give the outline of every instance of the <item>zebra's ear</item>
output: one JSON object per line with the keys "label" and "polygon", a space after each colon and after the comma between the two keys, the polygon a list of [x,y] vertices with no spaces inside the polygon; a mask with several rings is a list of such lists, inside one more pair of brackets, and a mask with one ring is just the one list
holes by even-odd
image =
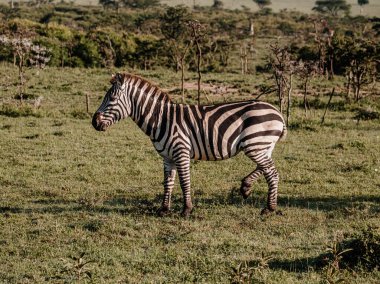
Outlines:
{"label": "zebra's ear", "polygon": [[115,75],[112,75],[111,81],[110,79],[111,84],[115,84],[120,85],[120,86],[124,84],[125,77],[124,75],[120,73],[116,73]]}
{"label": "zebra's ear", "polygon": [[111,76],[110,83],[112,84],[116,83],[116,74],[112,74]]}

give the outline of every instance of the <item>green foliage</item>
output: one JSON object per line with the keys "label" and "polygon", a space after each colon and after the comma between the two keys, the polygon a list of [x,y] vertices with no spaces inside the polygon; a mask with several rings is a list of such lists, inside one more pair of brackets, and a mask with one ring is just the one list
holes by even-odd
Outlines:
{"label": "green foliage", "polygon": [[0,115],[6,116],[9,117],[28,117],[30,116],[35,117],[39,117],[42,115],[32,107],[28,105],[18,106],[11,104],[4,104],[0,106]]}
{"label": "green foliage", "polygon": [[332,246],[328,248],[327,253],[321,255],[317,265],[330,267],[330,278],[334,271],[336,272],[340,269],[349,269],[354,271],[358,271],[364,269],[368,271],[372,271],[378,269],[380,266],[380,231],[378,227],[370,226],[360,231],[344,237],[338,241],[334,241]]}
{"label": "green foliage", "polygon": [[371,120],[380,119],[380,112],[373,110],[370,108],[359,108],[354,118],[358,120]]}
{"label": "green foliage", "polygon": [[135,8],[139,8],[144,9],[149,7],[153,7],[159,5],[160,1],[158,0],[122,0],[124,5],[127,7]]}
{"label": "green foliage", "polygon": [[358,4],[361,6],[370,4],[369,3],[369,0],[358,0]]}
{"label": "green foliage", "polygon": [[224,1],[218,0],[214,0],[212,7],[216,9],[222,9],[224,5],[223,2]]}
{"label": "green foliage", "polygon": [[260,9],[264,9],[265,7],[270,5],[272,4],[270,0],[253,0],[259,7]]}
{"label": "green foliage", "polygon": [[90,67],[97,67],[101,66],[101,62],[102,58],[99,52],[98,47],[94,41],[90,38],[89,38],[84,35],[79,34],[75,36],[75,43],[73,47],[73,51],[72,56],[77,58],[81,60],[82,62],[81,66]]}
{"label": "green foliage", "polygon": [[350,11],[350,7],[351,8],[349,4],[347,4],[346,0],[316,0],[314,8],[313,6],[313,10],[322,13],[326,14],[325,13],[329,14],[333,16],[338,16],[339,12],[343,12],[347,15]]}
{"label": "green foliage", "polygon": [[165,38],[171,40],[178,41],[182,40],[186,36],[187,30],[187,25],[186,27],[187,22],[191,19],[190,13],[187,7],[183,6],[177,6],[175,7],[169,7],[161,17],[161,31]]}

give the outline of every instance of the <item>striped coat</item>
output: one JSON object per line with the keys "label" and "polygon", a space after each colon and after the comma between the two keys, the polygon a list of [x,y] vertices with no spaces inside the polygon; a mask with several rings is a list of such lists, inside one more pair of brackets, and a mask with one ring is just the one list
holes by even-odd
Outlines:
{"label": "striped coat", "polygon": [[246,101],[204,106],[177,104],[173,103],[165,93],[147,81],[137,76],[118,73],[111,80],[112,86],[106,94],[102,103],[93,117],[92,124],[96,130],[105,131],[109,126],[126,117],[131,117],[136,123],[150,138],[157,152],[163,157],[164,167],[164,197],[159,214],[163,215],[169,212],[171,196],[176,172],[178,174],[184,198],[183,215],[188,216],[193,208],[190,191],[190,160],[221,160],[230,158],[242,151],[258,166],[243,179],[240,190],[244,198],[248,197],[251,192],[251,184],[262,175],[267,179],[269,189],[267,205],[261,213],[267,213],[275,210],[277,203],[278,174],[271,156],[275,143],[286,135],[286,129],[283,118],[276,108],[267,103],[252,101]]}

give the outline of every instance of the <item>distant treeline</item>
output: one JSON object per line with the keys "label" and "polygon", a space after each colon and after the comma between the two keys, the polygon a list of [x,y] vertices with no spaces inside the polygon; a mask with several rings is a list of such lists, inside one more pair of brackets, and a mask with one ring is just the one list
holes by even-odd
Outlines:
{"label": "distant treeline", "polygon": [[[320,24],[320,18],[316,15],[312,16],[296,12],[283,12],[274,14],[268,10],[254,13],[247,10],[230,10],[202,8],[192,11],[184,7],[158,7],[146,9],[123,9],[119,11],[97,7],[84,7],[67,4],[47,5],[36,7],[20,7],[12,9],[4,5],[0,5],[0,34],[18,38],[30,38],[33,42],[47,48],[50,59],[47,65],[54,66],[79,67],[117,67],[128,66],[147,69],[157,66],[164,66],[179,69],[180,61],[186,46],[190,45],[194,39],[185,24],[190,20],[196,20],[203,24],[204,32],[201,43],[203,61],[202,66],[203,70],[223,71],[234,62],[236,68],[247,55],[252,57],[259,48],[256,40],[261,37],[280,37],[285,38],[297,59],[316,60],[321,56],[321,47],[316,44],[316,23]],[[333,26],[335,34],[330,48],[346,42],[346,37],[355,40],[364,36],[374,42],[378,42],[380,31],[380,19],[368,19],[363,17],[349,18],[328,18],[326,29]],[[8,46],[0,45],[0,61],[16,62],[17,58],[14,51]],[[185,57],[185,62],[188,68],[196,68],[195,50],[190,48]],[[257,70],[265,70],[265,64],[255,64]],[[338,55],[334,62],[337,72],[343,72],[337,63]]]}

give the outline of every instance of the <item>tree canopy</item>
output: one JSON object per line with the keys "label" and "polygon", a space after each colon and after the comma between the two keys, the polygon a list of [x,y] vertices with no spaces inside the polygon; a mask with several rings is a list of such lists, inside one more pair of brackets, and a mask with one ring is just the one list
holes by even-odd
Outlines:
{"label": "tree canopy", "polygon": [[264,7],[268,6],[272,4],[270,0],[253,0],[259,7],[261,9],[266,8]]}
{"label": "tree canopy", "polygon": [[365,5],[369,4],[369,0],[358,0],[358,5],[362,6]]}
{"label": "tree canopy", "polygon": [[327,13],[333,15],[331,16],[336,16],[340,13],[338,12],[343,12],[348,14],[350,11],[351,5],[347,4],[346,0],[316,0],[315,5],[312,10],[322,13]]}

